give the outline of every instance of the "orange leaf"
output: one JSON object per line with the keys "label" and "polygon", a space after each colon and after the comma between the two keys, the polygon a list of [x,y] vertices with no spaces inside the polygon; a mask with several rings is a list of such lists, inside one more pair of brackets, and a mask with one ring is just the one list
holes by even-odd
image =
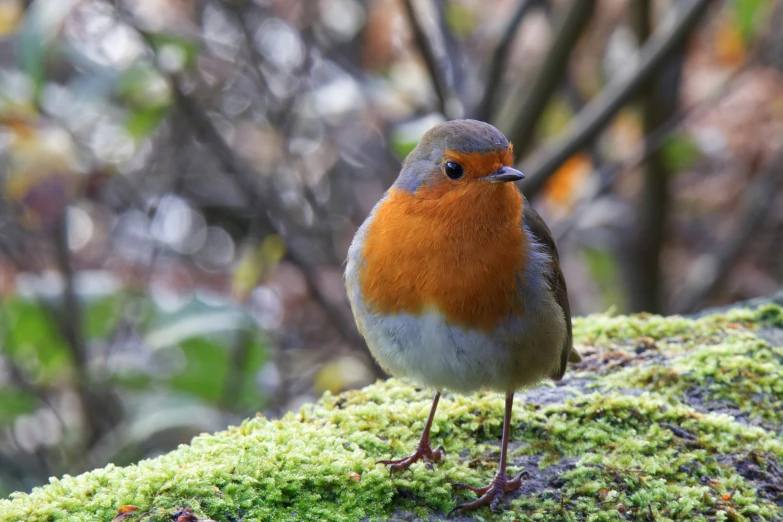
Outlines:
{"label": "orange leaf", "polygon": [[554,205],[555,207],[568,209],[574,203],[578,191],[592,172],[592,164],[589,155],[584,153],[573,156],[567,161],[555,172],[547,183],[544,189],[545,197],[549,203]]}
{"label": "orange leaf", "polygon": [[138,506],[132,505],[122,505],[118,510],[116,516],[112,520],[112,522],[121,522],[131,515],[133,513],[139,509]]}
{"label": "orange leaf", "polygon": [[714,47],[717,60],[722,65],[732,67],[738,66],[744,62],[746,53],[745,46],[740,28],[736,20],[725,18],[718,20],[718,25],[714,35]]}

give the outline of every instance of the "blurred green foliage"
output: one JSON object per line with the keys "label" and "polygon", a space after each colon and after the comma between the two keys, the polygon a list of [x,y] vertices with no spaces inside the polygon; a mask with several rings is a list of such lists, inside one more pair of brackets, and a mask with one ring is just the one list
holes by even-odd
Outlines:
{"label": "blurred green foliage", "polygon": [[[146,404],[151,393],[179,397],[174,408],[184,412],[187,405],[224,410],[246,416],[264,406],[265,399],[256,384],[256,374],[267,358],[268,342],[248,314],[238,307],[209,305],[195,298],[174,312],[163,311],[148,297],[124,291],[111,295],[82,300],[84,334],[91,359],[83,385],[108,388],[120,399],[115,405],[122,426],[143,425],[144,437],[134,436],[135,430],[124,428],[111,431],[106,435],[112,446],[118,448],[117,459],[127,458],[134,461],[144,455],[137,452],[145,440],[155,439],[157,432],[170,430],[173,416],[157,415],[138,404]],[[62,311],[60,302],[7,297],[0,308],[3,341],[0,345],[0,353],[13,369],[10,381],[18,386],[0,387],[0,426],[14,427],[21,415],[34,415],[39,408],[48,409],[49,402],[70,386],[79,386],[70,346],[61,333],[57,315]],[[71,425],[65,419],[60,440],[50,450],[54,453],[79,455],[79,426]],[[202,417],[184,415],[176,421],[179,428],[194,434],[203,431]],[[131,341],[142,344],[130,351],[123,347],[129,332]],[[0,470],[0,496],[8,493],[4,475]],[[73,464],[62,464],[66,470]]]}
{"label": "blurred green foliage", "polygon": [[767,0],[733,0],[733,6],[735,14],[742,36],[746,42],[751,42],[756,34],[763,21],[763,13],[774,3]]}
{"label": "blurred green foliage", "polygon": [[670,172],[680,172],[692,166],[702,154],[698,146],[692,138],[681,132],[676,132],[667,139],[662,149],[664,160]]}

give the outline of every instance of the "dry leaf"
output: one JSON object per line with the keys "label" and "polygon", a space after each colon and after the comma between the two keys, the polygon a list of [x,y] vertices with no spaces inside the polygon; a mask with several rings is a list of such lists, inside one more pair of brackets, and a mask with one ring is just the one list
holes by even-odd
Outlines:
{"label": "dry leaf", "polygon": [[120,522],[124,520],[132,514],[139,509],[138,506],[132,505],[122,505],[118,510],[116,516],[112,520],[112,522]]}

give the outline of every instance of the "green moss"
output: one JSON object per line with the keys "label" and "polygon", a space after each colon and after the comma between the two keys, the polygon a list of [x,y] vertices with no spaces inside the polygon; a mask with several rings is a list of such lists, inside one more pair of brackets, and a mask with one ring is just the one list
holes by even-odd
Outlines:
{"label": "green moss", "polygon": [[[763,468],[783,459],[783,442],[771,429],[752,427],[726,414],[699,412],[687,402],[693,386],[702,386],[709,398],[727,402],[780,428],[781,389],[774,377],[781,374],[783,354],[754,335],[757,326],[775,326],[781,317],[780,308],[737,312],[696,320],[653,317],[591,317],[575,321],[576,338],[586,362],[571,373],[582,380],[594,378],[600,393],[573,386],[576,394],[569,400],[545,405],[536,400],[536,390],[528,391],[515,407],[511,471],[525,464],[531,474],[525,495],[512,496],[498,515],[482,510],[472,515],[481,520],[543,520],[603,521],[627,519],[682,520],[783,520],[783,509],[771,496],[760,493],[759,485],[739,472],[745,464]],[[132,504],[141,507],[129,520],[167,520],[178,507],[189,506],[199,515],[217,520],[337,520],[386,519],[396,512],[412,512],[423,518],[448,512],[461,497],[453,494],[449,483],[487,484],[496,469],[504,400],[498,394],[444,395],[435,420],[432,438],[449,453],[433,472],[420,463],[392,478],[375,460],[407,454],[415,443],[430,406],[431,394],[391,379],[352,393],[324,396],[321,401],[275,421],[258,417],[221,433],[201,436],[167,455],[124,468],[110,466],[73,478],[52,479],[51,484],[0,502],[0,519],[8,522],[62,520],[110,521],[120,505]],[[635,387],[645,390],[636,396],[627,392]]]}
{"label": "green moss", "polygon": [[[633,387],[653,390],[674,400],[690,403],[697,399],[714,409],[736,410],[753,420],[779,426],[783,423],[783,381],[779,377],[783,372],[783,347],[772,346],[757,337],[754,332],[759,327],[776,326],[781,320],[781,307],[770,305],[753,312],[746,310],[734,311],[724,316],[713,316],[698,320],[678,318],[669,321],[658,317],[646,319],[638,317],[631,321],[632,327],[607,328],[613,336],[604,334],[615,360],[623,360],[623,354],[630,359],[628,364],[597,381],[595,385],[617,389]],[[634,356],[628,353],[627,346],[639,346],[645,336],[653,341],[652,350],[657,362],[633,361]],[[628,337],[617,339],[617,332]]]}

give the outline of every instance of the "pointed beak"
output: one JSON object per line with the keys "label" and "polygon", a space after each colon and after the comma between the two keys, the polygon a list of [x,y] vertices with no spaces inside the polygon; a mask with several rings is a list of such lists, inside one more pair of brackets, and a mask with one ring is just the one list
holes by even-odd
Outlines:
{"label": "pointed beak", "polygon": [[491,183],[506,182],[513,182],[521,180],[525,178],[522,172],[507,166],[503,166],[491,175],[480,178],[479,179],[490,181]]}

